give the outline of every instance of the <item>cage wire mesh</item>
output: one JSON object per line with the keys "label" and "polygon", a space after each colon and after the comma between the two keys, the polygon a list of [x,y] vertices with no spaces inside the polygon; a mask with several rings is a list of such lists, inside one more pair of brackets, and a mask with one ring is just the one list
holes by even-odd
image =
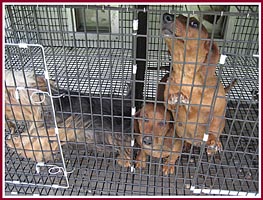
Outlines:
{"label": "cage wire mesh", "polygon": [[[5,140],[11,140],[13,147],[4,144],[5,160],[5,195],[37,195],[76,196],[99,195],[125,196],[146,195],[164,196],[169,195],[234,195],[257,196],[260,190],[259,153],[259,75],[259,5],[208,6],[204,5],[148,5],[144,6],[126,5],[18,5],[5,5],[5,70],[10,72],[12,79],[16,79],[15,73],[22,72],[22,79],[26,82],[30,72],[34,80],[34,89],[38,88],[38,77],[45,77],[47,68],[51,83],[45,83],[46,91],[54,96],[46,96],[47,104],[34,105],[34,101],[25,106],[19,101],[11,101],[12,96],[6,95],[5,108],[11,108],[10,114],[5,116]],[[224,151],[209,157],[202,147],[193,147],[188,151],[182,151],[175,165],[175,173],[168,176],[162,172],[163,165],[162,158],[147,157],[146,169],[134,169],[135,157],[140,148],[132,144],[136,135],[133,129],[134,115],[123,115],[124,110],[128,105],[129,113],[137,102],[143,103],[156,101],[157,86],[160,80],[168,71],[161,70],[162,66],[170,67],[172,61],[160,30],[163,13],[182,14],[189,17],[193,14],[201,16],[208,15],[213,17],[212,23],[206,24],[211,38],[218,44],[221,54],[227,56],[225,62],[217,65],[216,73],[225,87],[237,78],[237,82],[227,95],[226,124],[220,138]],[[98,102],[97,107],[102,108],[98,113],[89,109],[92,121],[92,138],[95,133],[99,135],[94,143],[100,146],[100,151],[85,140],[77,140],[77,134],[88,131],[83,126],[85,119],[85,107],[74,110],[75,103],[81,107],[83,101],[94,101]],[[37,157],[23,156],[28,144],[32,154],[36,153],[31,147],[36,139],[42,146],[45,138],[48,138],[49,151],[43,151],[44,147],[40,148],[41,157],[45,154],[51,155],[52,159],[36,160]],[[62,149],[52,147],[53,143],[57,144],[59,139],[56,134],[51,136],[50,131],[55,130],[55,121],[64,132],[73,131],[74,139],[65,138],[62,144]],[[127,147],[124,138],[128,139],[130,167],[123,167],[119,165],[120,158],[117,156]],[[61,107],[63,99],[69,98],[70,110],[56,109],[53,112],[51,98],[60,100]],[[95,125],[99,121],[101,128],[109,126],[108,134],[111,141],[106,142],[105,135],[98,134]],[[13,112],[22,112],[24,106],[30,107],[34,119],[26,120],[27,112],[20,118]],[[79,127],[74,120],[67,126],[66,119],[76,116],[82,116],[83,124]],[[25,140],[22,136],[31,142],[14,148],[15,138],[20,138],[23,144]],[[119,133],[115,132],[114,118],[120,118]],[[21,85],[10,86],[5,80],[5,91],[14,90]],[[118,104],[121,114],[114,114],[114,100],[118,100]],[[108,99],[106,116],[103,110],[102,99]],[[30,99],[30,85],[26,85],[26,99]],[[34,107],[38,107],[43,114],[39,117],[34,111]],[[146,24],[145,32],[140,32],[140,23]],[[141,91],[136,90],[138,83],[144,83]],[[16,104],[20,110],[12,111]],[[137,63],[137,74],[134,73],[134,67]],[[138,93],[142,94],[141,99],[136,99]],[[55,111],[55,119],[49,116]],[[32,130],[38,130],[36,135],[32,134]],[[117,134],[119,141],[113,142]],[[138,61],[143,63],[144,67],[140,67]],[[138,33],[136,27],[136,20],[138,20]],[[126,128],[124,120],[129,120]],[[64,111],[64,117],[58,117]],[[65,135],[60,133],[60,139]],[[99,144],[99,138],[104,142]],[[43,55],[40,47],[44,48]],[[107,146],[114,147],[108,150]],[[44,136],[40,134],[42,129]]]}

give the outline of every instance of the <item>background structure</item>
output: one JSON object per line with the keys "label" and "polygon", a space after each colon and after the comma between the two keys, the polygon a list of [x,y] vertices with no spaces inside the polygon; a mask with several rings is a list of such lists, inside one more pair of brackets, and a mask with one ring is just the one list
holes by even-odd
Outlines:
{"label": "background structure", "polygon": [[[94,152],[89,150],[87,146],[70,142],[62,148],[66,167],[68,174],[67,180],[60,171],[50,173],[48,165],[41,165],[39,174],[36,162],[19,156],[16,150],[5,147],[5,192],[6,196],[19,195],[57,195],[74,195],[78,196],[97,195],[209,195],[235,195],[256,196],[259,192],[259,85],[259,5],[206,6],[187,5],[147,5],[143,6],[125,5],[44,5],[5,5],[5,69],[17,71],[33,71],[38,75],[43,75],[46,67],[51,77],[60,88],[86,93],[101,97],[106,94],[112,98],[122,99],[131,87],[136,89],[131,100],[133,105],[139,107],[141,103],[155,100],[157,84],[165,73],[160,67],[169,65],[170,59],[161,32],[162,15],[167,12],[189,16],[193,14],[201,16],[207,14],[218,17],[218,21],[211,24],[205,22],[212,38],[219,46],[221,54],[227,56],[225,64],[218,64],[217,74],[226,87],[235,77],[238,82],[227,96],[226,126],[221,137],[223,148],[221,153],[211,157],[207,156],[204,150],[196,147],[189,152],[183,153],[176,163],[176,175],[164,176],[161,169],[162,165],[161,159],[149,158],[147,168],[143,170],[119,167],[113,152]],[[22,132],[26,126],[21,122],[16,122],[16,134]],[[32,44],[27,48],[21,48],[17,45],[10,45],[21,43]],[[47,163],[51,165],[61,166],[63,161],[59,158],[55,163]],[[10,130],[6,127],[5,138],[11,137]],[[137,63],[137,74],[133,76],[133,67]],[[138,30],[134,30],[134,22],[138,19]],[[41,50],[38,45],[44,46],[44,56]],[[45,55],[46,65],[43,60]],[[135,153],[138,148],[134,147]]]}

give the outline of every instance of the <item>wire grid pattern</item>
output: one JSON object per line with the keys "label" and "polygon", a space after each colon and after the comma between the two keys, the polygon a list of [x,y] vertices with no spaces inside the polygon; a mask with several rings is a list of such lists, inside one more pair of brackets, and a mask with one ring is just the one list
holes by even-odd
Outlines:
{"label": "wire grid pattern", "polygon": [[[200,155],[198,148],[194,148],[193,152],[184,154],[177,163],[177,172],[175,176],[166,177],[162,175],[161,168],[161,159],[150,159],[148,164],[149,168],[134,173],[130,173],[129,169],[120,168],[117,164],[112,153],[99,154],[97,155],[92,154],[87,155],[86,149],[74,149],[74,145],[62,148],[69,170],[75,169],[69,177],[72,188],[66,190],[60,189],[34,189],[30,187],[31,189],[14,185],[6,184],[6,192],[12,192],[16,191],[20,194],[38,194],[45,195],[45,193],[51,195],[121,195],[190,195],[192,191],[189,191],[193,175]],[[224,146],[224,155],[220,158],[205,158],[202,162],[202,166],[197,182],[204,187],[213,186],[213,188],[228,189],[233,187],[237,190],[244,191],[257,191],[258,185],[258,158],[257,154],[258,140],[258,128],[254,121],[258,121],[258,109],[255,105],[248,107],[233,105],[230,104],[227,110],[227,125],[221,139]],[[36,175],[34,163],[23,160],[18,163],[16,161],[17,155],[9,149],[6,149],[6,158],[10,158],[6,164],[6,180],[17,180],[31,182],[41,182],[47,184],[65,184],[63,178],[62,174],[52,177],[46,171]],[[70,79],[76,75],[83,78],[81,64],[86,63],[77,57],[77,58],[67,59],[73,62],[66,61],[70,70],[65,70],[63,66],[63,59],[59,56],[55,56],[55,61],[53,54],[52,59],[47,56],[47,60],[48,66],[54,66],[49,69],[52,75],[56,69],[60,79],[60,85],[71,85],[72,89],[81,86]],[[37,59],[41,65],[41,58],[35,58],[37,54],[35,52],[34,59],[35,69],[41,69],[37,64]],[[123,66],[128,76],[130,73],[130,63],[126,62]],[[98,60],[93,57],[88,66],[97,66]],[[99,73],[104,69],[101,67],[100,71],[92,71],[94,77],[102,77]],[[52,50],[57,55],[62,50],[57,48]],[[107,51],[101,51],[106,54],[102,56],[108,57]],[[240,182],[233,184],[233,178]],[[98,84],[94,82],[95,91]],[[66,79],[62,72],[67,73]],[[112,91],[105,88],[104,92]],[[94,48],[89,51],[91,51],[98,52]],[[90,77],[88,82],[92,82],[92,77]],[[82,91],[87,91],[87,88],[82,88]],[[80,49],[78,55],[84,50]],[[47,50],[47,55],[49,55],[50,50]],[[67,52],[69,58],[71,53]],[[30,63],[27,69],[30,70]],[[33,173],[35,176],[28,176]],[[83,85],[89,85],[84,82]],[[231,131],[231,137],[228,135]],[[20,177],[16,176],[21,173]],[[80,80],[75,78],[75,81]]]}
{"label": "wire grid pattern", "polygon": [[[229,99],[244,102],[250,101],[252,99],[252,103],[257,103],[258,101],[256,97],[255,91],[258,91],[258,82],[259,84],[258,75],[259,71],[258,64],[258,58],[252,57],[240,57],[228,56],[226,60],[225,64],[217,67],[217,73],[220,77],[222,82],[225,87],[229,85],[236,77],[237,81],[235,86],[227,95]],[[157,85],[158,81],[168,72],[164,70],[157,71],[155,70],[148,70],[145,75],[145,86],[144,90],[145,96],[150,97],[154,99],[156,95]],[[155,62],[148,62],[148,68],[156,68]],[[169,62],[165,62],[162,66],[169,66]]]}
{"label": "wire grid pattern", "polygon": [[74,30],[70,30],[69,23],[72,23],[74,16],[74,9],[77,8],[86,11],[89,9],[98,10],[102,10],[102,6],[94,6],[90,5],[86,7],[80,6],[64,6],[60,5],[56,6],[27,6],[7,5],[5,8],[7,14],[5,17],[6,42],[13,43],[27,43],[40,44],[44,46],[73,47],[91,47],[132,49],[132,22],[134,15],[134,11],[129,8],[135,7],[128,5],[118,6],[119,14],[119,41],[101,40],[99,34],[94,34],[98,37],[95,39],[90,39],[88,34],[83,34],[82,39],[77,38],[77,34]]}
{"label": "wire grid pattern", "polygon": [[[72,195],[82,196],[93,195],[172,195],[193,195],[191,188],[194,175],[198,172],[195,188],[209,189],[230,190],[255,193],[259,192],[258,148],[259,144],[258,115],[258,100],[255,92],[258,88],[258,63],[257,58],[240,56],[228,56],[224,66],[220,66],[222,82],[226,85],[234,78],[238,78],[239,82],[234,87],[228,97],[227,117],[226,126],[221,137],[224,149],[221,154],[210,157],[200,154],[200,149],[195,147],[188,152],[184,152],[176,163],[176,175],[164,176],[162,172],[162,159],[148,158],[146,169],[142,170],[136,169],[133,173],[128,169],[117,166],[115,155],[111,152],[96,153],[88,151],[86,146],[80,147],[73,144],[62,146],[68,171],[73,171],[69,175],[70,188],[66,189],[54,188],[16,184],[5,184],[5,191],[7,195]],[[128,89],[130,82],[132,67],[132,50],[114,48],[78,48],[46,46],[45,51],[48,67],[51,77],[57,81],[60,87],[72,90],[95,94],[110,94],[123,95]],[[22,158],[9,148],[5,148],[6,166],[5,180],[12,180],[48,184],[65,184],[62,172],[51,176],[45,167],[37,175],[34,162]],[[43,63],[39,48],[31,51],[24,50],[22,54],[13,48],[6,53],[6,68],[33,70],[42,75]],[[158,81],[165,72],[161,71],[147,70],[145,77],[145,93],[148,99],[153,99]],[[160,52],[149,49],[147,66],[159,67],[167,64],[169,59],[165,50]],[[152,43],[159,43],[163,38],[159,38]],[[44,13],[50,9],[42,7]],[[81,41],[75,45],[86,43]],[[199,172],[195,169],[199,166]],[[9,54],[13,55],[10,60]],[[62,161],[58,160],[58,164]]]}
{"label": "wire grid pattern", "polygon": [[259,32],[259,28],[258,26],[259,20],[258,16],[255,16],[249,17],[249,13],[253,13],[258,12],[258,7],[256,6],[237,6],[236,8],[238,12],[245,12],[248,14],[245,16],[236,16],[236,18],[234,26],[234,30],[232,34],[232,37],[234,41],[240,41],[239,43],[233,42],[230,41],[229,49],[234,49],[234,51],[237,55],[241,55],[241,54],[245,55],[249,55],[258,54],[258,48],[259,50],[258,41]]}
{"label": "wire grid pattern", "polygon": [[[105,49],[91,48],[87,49],[81,48],[76,49],[56,47],[55,48],[47,47],[45,49],[48,71],[50,75],[51,79],[55,80],[61,88],[78,91],[83,93],[102,94],[102,95],[109,94],[121,95],[126,93],[129,90],[132,64],[131,51],[127,50],[125,51],[121,51],[117,49]],[[6,69],[22,70],[29,71],[34,70],[36,74],[40,75],[44,74],[43,59],[40,48],[23,49],[21,53],[17,48],[12,47],[5,51],[12,55],[12,60],[6,53]]]}

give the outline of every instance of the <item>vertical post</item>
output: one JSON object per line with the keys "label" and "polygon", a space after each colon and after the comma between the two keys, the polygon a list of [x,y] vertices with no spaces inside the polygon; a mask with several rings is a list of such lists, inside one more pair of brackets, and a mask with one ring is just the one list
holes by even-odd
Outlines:
{"label": "vertical post", "polygon": [[146,38],[147,32],[147,9],[144,8],[148,7],[144,5],[138,5],[137,8],[141,10],[145,9],[144,11],[139,11],[138,14],[138,28],[137,35],[138,33],[136,44],[137,42],[136,53],[136,62],[137,66],[136,81],[140,81],[135,83],[135,97],[136,101],[135,104],[137,109],[141,107],[141,103],[140,99],[143,99],[143,95],[144,83],[143,84],[145,74],[146,64],[146,52],[147,36]]}

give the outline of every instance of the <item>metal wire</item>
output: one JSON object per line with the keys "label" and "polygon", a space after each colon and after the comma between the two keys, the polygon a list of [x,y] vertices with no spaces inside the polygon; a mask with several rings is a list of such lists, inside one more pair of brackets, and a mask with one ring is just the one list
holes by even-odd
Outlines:
{"label": "metal wire", "polygon": [[[74,129],[74,140],[71,140],[69,134],[59,146],[63,159],[56,160],[53,152],[54,161],[37,162],[18,154],[21,150],[26,151],[25,146],[18,148],[5,147],[5,195],[10,196],[68,196],[88,196],[92,195],[129,196],[153,195],[157,196],[214,195],[258,196],[260,191],[259,172],[259,149],[260,144],[259,123],[259,16],[259,5],[232,5],[220,10],[212,10],[214,6],[198,5],[142,5],[138,7],[133,5],[23,5],[5,4],[5,43],[26,43],[32,46],[29,50],[5,46],[5,68],[14,72],[19,71],[28,72],[33,71],[36,76],[44,75],[43,56],[36,45],[43,46],[45,52],[46,64],[49,76],[56,84],[57,90],[48,89],[56,94],[61,109],[54,108],[56,123],[66,132]],[[226,126],[220,138],[223,145],[223,152],[209,157],[205,151],[205,146],[201,148],[192,146],[188,151],[181,150],[181,154],[175,165],[177,173],[166,176],[162,171],[164,163],[162,158],[147,157],[146,169],[135,169],[136,155],[142,149],[136,142],[137,133],[133,130],[136,119],[135,113],[140,109],[139,104],[155,103],[155,118],[158,101],[156,97],[157,89],[160,80],[167,72],[160,68],[177,62],[168,53],[161,31],[162,17],[163,13],[182,14],[189,17],[193,14],[202,18],[206,15],[214,16],[210,36],[212,40],[218,44],[221,54],[226,56],[225,62],[218,64],[216,74],[225,87],[234,79],[239,80],[227,95]],[[14,145],[14,139],[22,133],[30,136],[32,145],[34,138],[40,139],[48,137],[52,146],[52,136],[40,136],[39,127],[35,137],[30,135],[29,124],[43,123],[46,130],[50,127],[48,117],[27,121],[25,115],[20,120],[6,115],[6,139],[11,138]],[[122,168],[117,162],[123,159],[117,156],[127,148],[132,149],[129,153],[131,166]],[[87,99],[91,102],[100,102],[97,113],[90,103],[88,114],[85,107],[74,109]],[[87,129],[93,133],[94,143],[102,148],[95,148],[89,143],[89,137],[84,137],[82,141],[77,140],[81,133],[88,134]],[[102,13],[108,13],[110,32],[102,32]],[[81,116],[81,128],[75,120],[69,128],[66,122],[67,116],[75,117],[76,115]],[[147,33],[138,31],[135,24],[143,22],[138,19],[142,15]],[[103,138],[96,138],[98,120],[103,131]],[[83,19],[84,26],[77,31],[78,18],[77,11]],[[69,110],[63,110],[63,101],[65,97],[69,99]],[[11,101],[11,95],[5,105],[11,108],[18,104]],[[84,127],[86,116],[91,120],[91,128]],[[114,108],[116,100],[122,114],[116,114]],[[142,46],[138,41],[145,41],[146,49],[136,48]],[[117,135],[116,127],[120,128],[121,138],[116,139]],[[33,97],[29,95],[32,109],[37,102],[32,101]],[[39,88],[29,88],[36,91],[33,95],[39,96]],[[130,116],[125,115],[125,107],[129,106]],[[110,144],[106,143],[108,135],[114,141]],[[108,108],[106,112],[102,101],[107,101]],[[94,25],[94,31],[89,31],[90,24]],[[15,134],[9,134],[14,125]],[[141,85],[140,91],[136,90],[136,86]],[[47,153],[42,147],[39,152]],[[116,126],[114,120],[121,121]],[[129,144],[124,143],[130,137]],[[57,187],[66,184],[66,188]],[[42,111],[47,108],[42,104]],[[147,123],[142,126],[147,129]],[[6,91],[10,88],[6,84]],[[114,24],[118,24],[117,29]]]}

